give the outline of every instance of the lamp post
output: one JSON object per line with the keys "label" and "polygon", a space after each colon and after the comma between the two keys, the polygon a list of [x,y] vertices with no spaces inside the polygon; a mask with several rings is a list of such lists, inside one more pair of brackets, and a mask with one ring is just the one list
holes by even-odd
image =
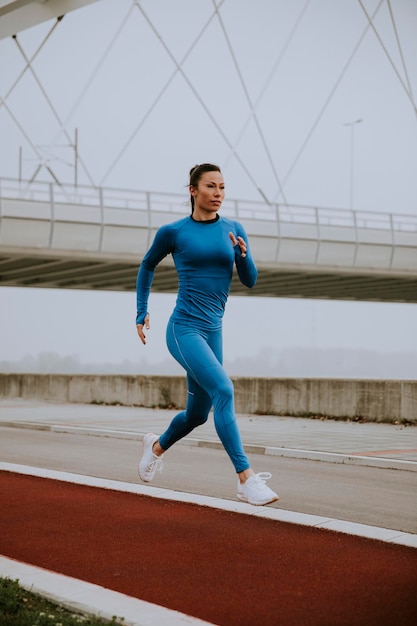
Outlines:
{"label": "lamp post", "polygon": [[350,187],[350,201],[349,205],[351,210],[353,209],[354,171],[354,137],[355,129],[356,125],[363,121],[361,118],[354,121],[342,124],[345,126],[350,127]]}

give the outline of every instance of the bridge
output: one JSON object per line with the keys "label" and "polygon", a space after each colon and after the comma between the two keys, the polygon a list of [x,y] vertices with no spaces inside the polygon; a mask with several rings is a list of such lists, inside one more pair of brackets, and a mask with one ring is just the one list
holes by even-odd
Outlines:
{"label": "bridge", "polygon": [[[189,213],[188,196],[148,191],[138,191],[0,178],[0,285],[6,286],[125,291],[134,291],[138,266],[160,225],[181,218]],[[258,284],[251,292],[241,286],[235,275],[232,286],[232,295],[239,295],[417,303],[417,216],[370,212],[226,199],[221,210],[222,215],[239,220],[247,231],[254,258],[259,270]],[[155,273],[154,290],[160,292],[175,292],[177,287],[176,273],[171,259],[165,259]]]}
{"label": "bridge", "polygon": [[[182,217],[189,212],[186,196],[165,193],[80,185],[75,175],[73,185],[62,183],[38,181],[39,165],[29,182],[19,169],[19,179],[0,177],[0,285],[52,288],[129,291],[134,289],[138,266],[159,225]],[[417,215],[402,215],[397,212],[386,213],[288,204],[282,192],[283,203],[226,199],[221,210],[223,215],[239,220],[246,228],[259,273],[258,283],[253,290],[247,290],[234,278],[231,293],[262,296],[398,302],[417,302]],[[34,59],[58,23],[62,29],[62,16],[98,0],[0,0],[0,40],[11,37],[24,61],[24,67],[0,102],[12,114],[11,93],[27,69],[32,76],[68,143],[78,153],[60,114],[54,107],[37,73]],[[50,20],[54,22],[39,41],[37,51],[32,55],[16,40],[17,33]],[[154,291],[176,292],[177,278],[171,259],[166,259],[159,267],[154,279]],[[372,16],[365,13],[361,26],[363,30],[339,76],[338,84],[367,31],[372,29],[379,5]],[[175,58],[175,74],[187,79],[195,95],[200,95],[185,72],[181,61],[169,54],[170,63]],[[326,96],[325,103],[302,146],[306,146],[335,89]],[[25,133],[26,142],[41,165],[43,158],[35,143]],[[143,8],[132,2],[135,15],[145,20]],[[410,87],[399,82],[416,111]],[[258,123],[254,102],[249,97],[251,116]],[[209,109],[205,109],[217,130],[222,130]],[[304,14],[304,8],[289,32],[293,33]],[[260,133],[266,155],[271,155],[264,136]],[[227,137],[223,137],[235,155],[236,150]],[[4,143],[5,154],[10,154],[9,144]],[[220,22],[220,13],[216,11],[212,15]],[[94,185],[96,181],[87,176],[86,181]],[[18,129],[21,134],[25,125],[19,124]],[[282,49],[273,68],[281,58]],[[147,119],[146,112],[139,125]],[[243,84],[246,94],[251,91]]]}
{"label": "bridge", "polygon": [[12,36],[20,31],[37,25],[48,20],[58,17],[92,3],[97,0],[50,0],[47,2],[36,0],[4,0],[0,2],[0,39],[5,37]]}

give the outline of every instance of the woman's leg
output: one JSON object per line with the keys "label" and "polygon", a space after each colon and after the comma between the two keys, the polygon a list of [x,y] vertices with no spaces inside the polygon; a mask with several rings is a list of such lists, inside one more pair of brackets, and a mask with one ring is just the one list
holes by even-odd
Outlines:
{"label": "woman's leg", "polygon": [[187,372],[187,383],[188,393],[186,410],[177,414],[172,420],[167,430],[159,438],[159,443],[162,449],[166,450],[179,440],[187,435],[196,427],[206,422],[212,405],[211,398],[194,380]]}
{"label": "woman's leg", "polygon": [[[189,391],[193,396],[189,406],[187,402],[187,410],[177,415],[171,423],[167,431],[160,437],[159,442],[163,450],[167,444],[171,445],[180,438],[189,432],[197,425],[205,422],[211,405],[213,405],[216,430],[235,468],[237,473],[251,473],[250,464],[244,451],[234,412],[234,390],[232,382],[221,365],[222,355],[221,331],[210,333],[206,333],[170,322],[167,329],[167,345],[174,358],[185,368],[190,387]],[[191,413],[187,415],[189,407]]]}
{"label": "woman's leg", "polygon": [[189,388],[189,396],[186,410],[178,414],[172,421],[168,429],[159,439],[157,435],[150,434],[145,436],[144,452],[139,468],[140,477],[146,482],[152,480],[156,471],[161,468],[162,461],[160,457],[167,448],[190,431],[197,425],[206,421],[212,403],[214,410],[214,417],[216,430],[233,464],[238,475],[237,495],[239,499],[254,505],[264,505],[278,500],[278,495],[265,485],[265,481],[272,476],[268,473],[254,474],[244,451],[234,412],[234,392],[233,385],[222,366],[222,341],[221,332],[204,333],[170,322],[167,331],[167,343],[172,356],[186,369]]}

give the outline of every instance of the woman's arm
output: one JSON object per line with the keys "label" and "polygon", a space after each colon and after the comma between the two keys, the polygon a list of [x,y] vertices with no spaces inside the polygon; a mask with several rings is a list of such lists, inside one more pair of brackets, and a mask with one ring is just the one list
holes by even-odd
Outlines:
{"label": "woman's arm", "polygon": [[242,225],[236,222],[237,229],[236,238],[233,233],[229,233],[235,252],[235,263],[240,281],[247,287],[252,288],[256,283],[258,272],[257,268],[251,254],[250,248],[247,235]]}
{"label": "woman's arm", "polygon": [[143,327],[150,328],[148,306],[148,301],[154,275],[155,268],[162,259],[172,252],[172,234],[169,226],[162,226],[156,233],[154,240],[152,244],[141,263],[138,272],[136,282],[136,290],[137,310],[136,319],[137,331],[142,343],[146,343],[143,331]]}

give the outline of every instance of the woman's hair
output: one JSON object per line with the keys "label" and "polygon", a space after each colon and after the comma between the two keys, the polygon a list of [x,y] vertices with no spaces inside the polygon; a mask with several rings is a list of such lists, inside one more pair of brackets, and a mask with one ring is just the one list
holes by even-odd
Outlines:
{"label": "woman's hair", "polygon": [[[191,168],[189,175],[190,179],[189,182],[189,186],[197,187],[200,179],[203,173],[208,172],[216,171],[221,173],[221,169],[218,165],[207,163],[196,165]],[[191,209],[192,214],[194,210],[194,198],[190,193]]]}

